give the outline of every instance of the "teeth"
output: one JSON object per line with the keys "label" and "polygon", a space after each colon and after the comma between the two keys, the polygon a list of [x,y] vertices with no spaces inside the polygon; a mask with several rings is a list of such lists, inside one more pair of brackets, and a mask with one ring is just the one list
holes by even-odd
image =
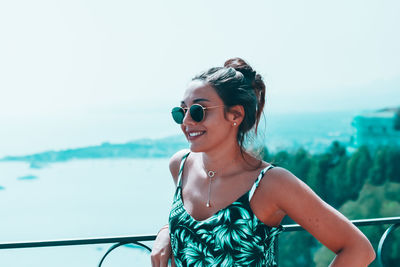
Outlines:
{"label": "teeth", "polygon": [[188,136],[191,136],[192,137],[201,135],[203,132],[192,132],[188,134],[190,135]]}

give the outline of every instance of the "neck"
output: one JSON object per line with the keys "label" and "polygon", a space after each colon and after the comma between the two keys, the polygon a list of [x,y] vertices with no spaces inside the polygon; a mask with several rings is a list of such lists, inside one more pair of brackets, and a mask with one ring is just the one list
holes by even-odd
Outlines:
{"label": "neck", "polygon": [[211,151],[203,152],[202,157],[203,164],[207,171],[211,170],[217,172],[223,169],[229,168],[229,166],[238,165],[233,163],[241,162],[243,160],[240,149],[240,147],[235,141],[235,145],[224,146],[223,148],[219,147]]}

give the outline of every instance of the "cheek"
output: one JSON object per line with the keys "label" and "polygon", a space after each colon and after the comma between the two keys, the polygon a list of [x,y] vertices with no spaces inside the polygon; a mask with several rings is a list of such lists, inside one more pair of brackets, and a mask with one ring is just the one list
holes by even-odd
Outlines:
{"label": "cheek", "polygon": [[231,128],[232,128],[229,122],[227,121],[222,117],[220,120],[210,120],[210,124],[209,122],[206,126],[208,129],[208,130],[213,132],[213,134],[215,134],[219,136],[226,136],[229,131],[230,133]]}
{"label": "cheek", "polygon": [[223,112],[218,112],[216,109],[215,112],[210,112],[205,114],[205,121],[209,122],[211,124],[218,124],[220,125],[226,123],[227,121]]}

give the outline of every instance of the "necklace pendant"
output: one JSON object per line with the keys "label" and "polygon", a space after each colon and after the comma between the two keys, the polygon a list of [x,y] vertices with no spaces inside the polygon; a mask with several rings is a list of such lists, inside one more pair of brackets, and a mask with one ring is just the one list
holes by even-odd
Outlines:
{"label": "necklace pendant", "polygon": [[208,171],[208,173],[207,173],[210,178],[213,178],[214,177],[216,172],[214,171],[210,171],[212,170]]}
{"label": "necklace pendant", "polygon": [[206,204],[206,207],[211,207],[210,203],[208,201]]}

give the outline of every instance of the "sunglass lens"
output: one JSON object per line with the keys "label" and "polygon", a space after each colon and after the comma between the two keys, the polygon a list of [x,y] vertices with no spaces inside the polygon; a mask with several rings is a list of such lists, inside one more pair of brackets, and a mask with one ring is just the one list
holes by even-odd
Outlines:
{"label": "sunglass lens", "polygon": [[174,107],[171,112],[173,118],[176,123],[181,124],[183,123],[183,119],[185,114],[183,109],[180,107]]}
{"label": "sunglass lens", "polygon": [[195,104],[190,107],[190,114],[193,120],[197,122],[201,122],[203,120],[204,116],[204,112],[203,107],[197,104]]}

